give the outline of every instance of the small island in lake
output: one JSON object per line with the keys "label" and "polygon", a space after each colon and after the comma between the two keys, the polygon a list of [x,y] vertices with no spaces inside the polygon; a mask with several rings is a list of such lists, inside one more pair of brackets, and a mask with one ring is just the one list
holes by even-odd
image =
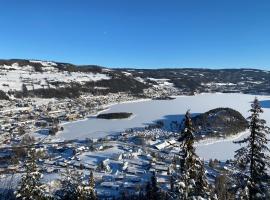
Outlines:
{"label": "small island in lake", "polygon": [[115,113],[106,113],[97,115],[97,118],[104,119],[122,119],[129,118],[132,114],[133,113],[123,112],[119,112]]}
{"label": "small island in lake", "polygon": [[161,96],[159,97],[155,97],[151,99],[153,100],[174,100],[175,98],[174,97],[166,96]]}

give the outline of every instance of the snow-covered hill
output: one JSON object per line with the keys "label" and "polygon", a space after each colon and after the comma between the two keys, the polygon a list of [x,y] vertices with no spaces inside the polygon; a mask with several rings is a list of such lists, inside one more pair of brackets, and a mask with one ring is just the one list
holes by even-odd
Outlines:
{"label": "snow-covered hill", "polygon": [[[29,61],[29,64],[25,65],[21,65],[19,62],[15,62],[10,65],[0,65],[1,74],[0,75],[0,89],[6,92],[10,90],[16,90],[18,91],[22,89],[22,85],[25,84],[28,90],[32,90],[42,88],[57,88],[57,82],[59,87],[64,87],[68,84],[75,82],[82,84],[89,81],[94,81],[107,80],[111,78],[107,73],[89,72],[81,72],[79,71],[75,72],[71,72],[59,69],[57,64],[53,62],[36,61],[32,60],[34,61]],[[41,71],[37,70],[35,66],[31,64],[37,64],[41,65]]]}
{"label": "snow-covered hill", "polygon": [[[154,97],[200,93],[205,92],[219,92],[230,93],[234,92],[251,93],[270,94],[270,71],[254,69],[226,69],[221,70],[180,68],[174,69],[111,69],[94,65],[80,66],[67,63],[62,63],[49,61],[29,60],[22,60],[14,59],[12,60],[0,60],[0,92],[8,93],[9,96],[14,96],[18,98],[24,96],[49,98],[50,97],[77,97],[82,94],[86,93],[97,94],[105,94],[123,92],[137,96]],[[22,88],[28,92],[22,94]]]}

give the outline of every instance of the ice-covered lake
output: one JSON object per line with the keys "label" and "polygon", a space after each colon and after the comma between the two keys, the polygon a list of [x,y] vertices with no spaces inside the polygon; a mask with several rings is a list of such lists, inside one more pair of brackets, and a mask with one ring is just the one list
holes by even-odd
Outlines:
{"label": "ice-covered lake", "polygon": [[[194,96],[180,96],[173,100],[153,100],[128,103],[124,103],[113,105],[107,110],[102,113],[113,112],[130,112],[134,115],[129,119],[114,120],[98,119],[94,117],[88,119],[65,124],[64,127],[64,131],[57,136],[60,139],[94,138],[101,137],[136,127],[143,127],[157,120],[166,120],[170,121],[175,120],[179,121],[187,110],[190,109],[193,114],[202,113],[218,107],[229,107],[241,112],[245,118],[249,115],[248,111],[250,108],[250,104],[254,99],[255,95],[237,94],[201,94]],[[228,140],[226,141],[217,142],[210,144],[202,143],[197,146],[197,151],[199,155],[205,159],[216,158],[223,160],[233,158],[234,150],[240,147]],[[270,96],[257,96],[262,103],[265,112],[261,115],[267,122],[270,126],[270,109],[268,103],[270,99]]]}

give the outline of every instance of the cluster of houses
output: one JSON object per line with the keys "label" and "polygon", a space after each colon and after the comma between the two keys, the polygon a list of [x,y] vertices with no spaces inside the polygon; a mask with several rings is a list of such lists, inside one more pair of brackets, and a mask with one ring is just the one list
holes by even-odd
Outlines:
{"label": "cluster of houses", "polygon": [[10,140],[16,136],[22,135],[26,133],[31,133],[36,131],[42,128],[46,128],[50,130],[54,130],[58,125],[60,123],[66,121],[72,121],[80,119],[85,118],[90,115],[95,113],[100,110],[103,110],[105,105],[122,101],[127,101],[134,100],[134,97],[127,94],[121,93],[103,96],[82,96],[76,99],[55,99],[39,102],[39,99],[15,99],[11,101],[2,100],[0,103],[0,138],[1,144],[7,144],[11,142]]}
{"label": "cluster of houses", "polygon": [[[174,161],[175,155],[179,150],[180,143],[177,140],[178,135],[174,132],[154,126],[139,130],[130,130],[114,136],[98,139],[92,139],[65,141],[51,141],[47,144],[42,144],[42,148],[46,152],[45,156],[38,160],[39,167],[43,174],[46,180],[51,180],[58,179],[60,174],[64,174],[67,168],[72,168],[87,174],[91,171],[94,173],[97,194],[102,199],[120,197],[123,193],[136,194],[143,190],[150,180],[154,171],[156,175],[158,185],[165,190],[170,190],[171,173],[179,166],[175,166]],[[40,105],[34,104],[35,102],[29,101],[27,106],[19,107],[15,105],[11,105],[10,111],[26,118],[32,117],[32,121],[27,125],[31,131],[45,127],[50,127],[55,125],[59,125],[61,121],[70,120],[86,117],[90,113],[95,111],[90,108],[99,108],[96,101],[88,101],[84,98],[76,100],[63,100]],[[13,173],[23,173],[23,167],[18,164],[14,164],[7,166],[3,165],[7,158],[11,158],[12,150],[0,150],[0,177],[6,174]],[[19,117],[16,124],[22,125],[20,122],[27,121]],[[0,114],[4,116],[8,111],[3,109]],[[75,118],[69,119],[70,115],[75,116]]]}
{"label": "cluster of houses", "polygon": [[[156,151],[153,146],[145,149],[131,143],[124,143],[116,141],[109,141],[105,144],[110,146],[110,149],[100,150],[96,150],[96,152],[83,152],[79,155],[80,161],[75,161],[80,163],[85,162],[84,166],[96,166],[96,168],[91,168],[94,172],[96,180],[96,189],[99,197],[105,198],[120,197],[122,193],[128,191],[129,194],[135,194],[143,190],[149,181],[154,171],[156,174],[158,184],[165,189],[169,189],[170,185],[171,160],[169,156],[168,159],[158,159],[160,158],[153,153],[158,151]],[[84,160],[85,157],[89,157],[91,159]]]}
{"label": "cluster of houses", "polygon": [[[50,140],[40,144],[36,148],[42,148],[45,153],[38,161],[39,168],[47,179],[59,178],[59,174],[65,173],[67,168],[73,168],[84,173],[94,172],[96,184],[96,190],[99,197],[106,198],[120,197],[124,191],[130,194],[140,192],[148,184],[154,171],[155,172],[159,186],[166,190],[170,190],[170,175],[177,166],[174,166],[173,161],[175,155],[179,150],[178,134],[174,131],[169,131],[162,128],[165,125],[160,122],[155,126],[147,127],[140,130],[127,130],[120,134],[99,139],[88,139],[64,141]],[[82,96],[77,99],[64,99],[58,100],[54,99],[46,102],[41,102],[37,99],[24,99],[11,101],[1,102],[0,108],[0,177],[12,173],[24,173],[23,162],[13,162],[12,159],[14,152],[12,146],[20,144],[24,135],[30,134],[39,131],[45,131],[44,135],[55,134],[61,129],[61,122],[70,121],[81,119],[93,114],[103,109],[105,105],[111,104],[120,101],[127,101],[134,100],[134,97],[121,93],[108,96]]]}
{"label": "cluster of houses", "polygon": [[[24,136],[36,135],[32,133],[38,132],[44,135],[52,135],[57,134],[58,131],[64,129],[61,125],[62,122],[78,120],[86,117],[97,112],[98,111],[104,109],[104,106],[121,101],[125,101],[134,100],[134,97],[127,94],[120,93],[104,96],[82,96],[77,99],[42,99],[28,98],[8,100],[1,100],[0,103],[0,171],[6,171],[18,170],[19,166],[13,166],[13,163],[10,163],[14,157],[14,151],[10,150],[10,147],[15,146],[23,145]],[[25,143],[34,142],[28,140]]]}

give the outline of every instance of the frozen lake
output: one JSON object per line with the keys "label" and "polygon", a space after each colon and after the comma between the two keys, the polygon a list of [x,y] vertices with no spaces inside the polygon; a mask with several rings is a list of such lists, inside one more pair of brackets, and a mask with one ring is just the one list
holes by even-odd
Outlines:
{"label": "frozen lake", "polygon": [[[101,113],[116,112],[130,112],[134,115],[129,119],[111,120],[91,118],[84,120],[68,123],[64,125],[64,131],[57,136],[59,139],[96,138],[123,131],[130,128],[143,127],[155,121],[160,120],[170,121],[175,120],[179,121],[188,109],[191,109],[191,112],[196,114],[205,112],[218,107],[230,107],[242,113],[244,117],[249,116],[248,110],[250,109],[250,104],[254,99],[255,95],[237,94],[201,94],[194,96],[180,96],[173,100],[161,100],[145,101],[117,104],[112,106],[107,110]],[[205,159],[216,158],[223,160],[228,159],[233,157],[234,152],[239,146],[231,142],[233,141],[223,141],[210,144],[205,144],[205,143],[197,145],[197,151],[199,155]],[[270,109],[269,104],[270,96],[257,96],[262,103],[265,112],[261,115],[267,122],[270,126]]]}

